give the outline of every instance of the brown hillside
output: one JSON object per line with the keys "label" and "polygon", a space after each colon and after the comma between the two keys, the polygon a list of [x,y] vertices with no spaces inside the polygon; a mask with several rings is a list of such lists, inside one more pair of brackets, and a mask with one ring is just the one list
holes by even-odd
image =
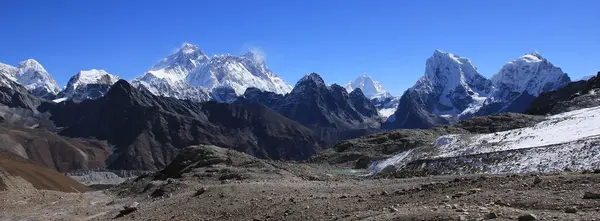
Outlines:
{"label": "brown hillside", "polygon": [[[31,183],[34,187],[38,189],[62,191],[63,192],[82,192],[87,190],[87,187],[70,178],[69,177],[55,171],[55,170],[37,165],[22,158],[12,154],[4,152],[0,152],[0,173],[4,173],[7,172],[9,176],[17,176],[22,178]],[[7,190],[7,185],[0,178],[0,190]]]}
{"label": "brown hillside", "polygon": [[64,137],[52,132],[41,129],[32,129],[4,123],[0,123],[0,149],[5,151],[25,158],[45,167],[53,168],[60,172],[68,172],[101,168],[105,168],[105,161],[112,151],[108,144],[104,141],[100,141],[89,139]]}

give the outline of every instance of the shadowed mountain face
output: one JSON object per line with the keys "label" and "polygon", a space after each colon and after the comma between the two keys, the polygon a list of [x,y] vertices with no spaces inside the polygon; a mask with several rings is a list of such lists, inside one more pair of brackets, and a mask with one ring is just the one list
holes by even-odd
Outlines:
{"label": "shadowed mountain face", "polygon": [[104,141],[100,141],[87,139],[63,137],[44,129],[32,129],[0,122],[0,151],[4,151],[29,160],[43,166],[57,170],[59,172],[69,172],[103,168],[105,167],[105,161],[112,151],[109,145]]}
{"label": "shadowed mountain face", "polygon": [[145,91],[139,91],[123,80],[119,80],[103,98],[75,103],[69,101],[58,104],[49,103],[41,106],[40,111],[50,113],[55,124],[64,128],[59,134],[72,137],[91,137],[101,140],[106,140],[115,147],[107,162],[108,169],[126,169],[155,170],[165,167],[179,152],[181,148],[197,144],[212,144],[230,148],[264,158],[290,160],[303,160],[314,154],[319,147],[310,130],[295,122],[284,117],[261,105],[247,105],[225,104],[213,102],[198,103],[163,97],[157,97]]}
{"label": "shadowed mountain face", "polygon": [[380,121],[376,107],[366,98],[360,89],[356,90],[349,94],[345,88],[335,84],[327,86],[318,74],[312,73],[299,80],[292,91],[284,96],[278,95],[253,88],[247,89],[244,95],[237,99],[236,103],[253,104],[263,104],[277,112],[308,127],[331,128],[342,130],[347,130],[377,128],[379,127]]}
{"label": "shadowed mountain face", "polygon": [[600,106],[600,81],[600,71],[597,76],[593,77],[586,81],[580,81],[572,82],[560,89],[546,93],[542,93],[539,97],[532,101],[525,113],[538,115],[555,114],[566,112],[582,108],[586,108]]}
{"label": "shadowed mountain face", "polygon": [[[64,137],[52,132],[57,129],[48,118],[49,114],[38,112],[37,107],[47,101],[32,95],[21,85],[12,81],[5,81],[6,77],[0,74],[0,120],[0,151],[23,159],[27,164],[18,164],[30,169],[36,169],[28,164],[35,163],[40,166],[54,169],[59,172],[68,172],[104,168],[106,159],[112,151],[109,145],[104,141]],[[32,172],[23,170],[22,172],[27,173]]]}
{"label": "shadowed mountain face", "polygon": [[245,93],[236,100],[236,103],[247,104],[261,104],[266,106],[288,118],[293,120],[311,129],[322,145],[328,147],[342,140],[359,137],[379,131],[381,118],[376,107],[366,98],[361,89],[356,89],[349,94],[345,88],[335,84],[327,86],[321,77],[314,72],[304,77],[298,81],[291,93],[285,95],[281,95],[270,92],[263,91],[255,88],[248,88]]}
{"label": "shadowed mountain face", "polygon": [[12,108],[21,108],[25,109],[34,110],[41,102],[42,104],[42,99],[32,95],[28,92],[26,88],[10,79],[4,75],[0,74],[0,104]]}

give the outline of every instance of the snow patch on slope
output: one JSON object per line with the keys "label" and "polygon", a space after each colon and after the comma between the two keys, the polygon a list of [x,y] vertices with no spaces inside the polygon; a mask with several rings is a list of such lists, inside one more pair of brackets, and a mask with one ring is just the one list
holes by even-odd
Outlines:
{"label": "snow patch on slope", "polygon": [[385,108],[381,109],[378,111],[380,116],[386,119],[390,117],[392,115],[393,115],[397,108],[397,104],[395,108],[394,107],[390,108]]}
{"label": "snow patch on slope", "polygon": [[477,154],[498,151],[503,151],[552,145],[570,142],[596,136],[600,136],[600,107],[593,107],[564,113],[552,116],[545,121],[538,123],[536,126],[488,134],[478,135],[468,138],[468,143],[462,142],[462,138],[466,138],[468,136],[461,136],[459,140],[439,147],[440,153],[431,157],[452,157],[467,154]]}
{"label": "snow patch on slope", "polygon": [[[494,173],[550,172],[562,171],[566,168],[585,169],[591,169],[600,168],[600,107],[594,107],[577,110],[552,116],[534,126],[495,133],[473,135],[469,134],[458,134],[441,136],[431,145],[434,147],[423,147],[415,149],[411,153],[402,152],[387,160],[374,163],[371,167],[376,173],[390,164],[400,168],[404,167],[408,162],[416,160],[441,160],[453,159],[466,163],[481,162],[481,157],[496,157],[500,161],[495,164],[486,164],[482,166],[485,170],[479,172]],[[442,164],[433,162],[432,166]]]}

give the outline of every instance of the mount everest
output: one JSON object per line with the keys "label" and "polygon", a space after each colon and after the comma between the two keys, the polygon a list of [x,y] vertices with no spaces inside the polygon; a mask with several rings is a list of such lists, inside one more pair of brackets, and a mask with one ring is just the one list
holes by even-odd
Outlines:
{"label": "mount everest", "polygon": [[[504,112],[523,112],[532,100],[542,93],[558,89],[570,82],[570,78],[560,68],[556,67],[536,52],[526,54],[504,65],[499,72],[489,79],[480,74],[471,60],[454,54],[437,50],[426,60],[425,73],[419,80],[400,97],[394,97],[377,81],[365,74],[343,86],[335,85],[325,85],[320,76],[311,74],[306,76],[293,88],[269,69],[260,55],[251,52],[238,56],[226,54],[209,57],[197,46],[186,43],[177,52],[164,58],[142,75],[133,79],[130,84],[139,89],[146,90],[155,95],[199,102],[211,100],[230,103],[241,99],[263,104],[286,116],[299,119],[310,119],[310,111],[295,113],[292,107],[294,102],[304,103],[305,97],[312,93],[318,94],[316,108],[329,115],[315,125],[324,123],[337,128],[377,128],[383,119],[382,127],[386,129],[405,128],[427,128],[440,124],[445,124],[472,117]],[[38,61],[30,59],[22,62],[16,67],[0,63],[0,73],[10,80],[21,84],[33,95],[59,102],[70,99],[76,102],[102,97],[119,78],[102,70],[81,71],[71,78],[62,91],[51,76]],[[317,87],[306,92],[305,81],[311,78]],[[378,112],[377,116],[371,116],[371,106]],[[361,105],[366,113],[359,113]],[[282,105],[281,100],[286,100],[287,105]],[[368,103],[360,101],[364,96]],[[328,102],[328,97],[336,98]],[[336,103],[335,107],[328,103]]]}
{"label": "mount everest", "polygon": [[[241,56],[225,55],[216,55],[210,58],[196,46],[186,43],[175,53],[163,59],[147,72],[131,82],[134,86],[145,89],[156,95],[196,101],[206,101],[210,99],[210,94],[216,94],[211,98],[222,102],[231,102],[244,93],[247,88],[252,87],[281,94],[291,92],[291,86],[286,83],[278,76],[267,68],[262,57],[254,53],[249,52]],[[233,93],[227,92],[228,88],[233,89]]]}
{"label": "mount everest", "polygon": [[[175,53],[166,57],[153,66],[149,71],[131,81],[132,85],[140,89],[147,90],[155,95],[195,101],[199,102],[211,100],[222,102],[233,102],[236,98],[244,93],[247,88],[251,87],[282,94],[290,92],[292,87],[268,68],[261,56],[253,52],[249,52],[241,56],[225,55],[216,55],[209,57],[197,46],[186,43]],[[87,99],[96,99],[104,95],[112,85],[120,78],[105,71],[93,69],[79,72],[70,79],[65,88],[61,90],[48,72],[36,60],[30,59],[20,63],[18,68],[5,64],[0,63],[0,73],[9,79],[23,85],[34,95],[59,102],[70,99],[78,102]]]}

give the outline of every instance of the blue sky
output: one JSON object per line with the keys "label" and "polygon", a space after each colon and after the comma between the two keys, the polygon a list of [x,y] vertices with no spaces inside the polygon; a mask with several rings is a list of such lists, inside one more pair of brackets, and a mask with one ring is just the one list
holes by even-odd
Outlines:
{"label": "blue sky", "polygon": [[80,70],[94,68],[103,69],[129,79],[139,76],[156,62],[171,53],[184,42],[196,44],[209,55],[222,53],[241,54],[250,49],[261,49],[266,55],[267,65],[292,85],[305,74],[316,71],[329,83],[345,83],[366,72],[378,80],[393,94],[399,95],[424,73],[425,61],[437,48],[469,58],[478,66],[481,73],[489,77],[497,72],[503,64],[533,50],[537,51],[575,78],[596,73],[600,68],[600,20],[598,13],[600,1],[594,0],[565,1],[561,0],[445,1],[350,1],[346,0],[258,1],[233,0],[229,1],[124,1],[120,0],[94,1],[42,1],[21,0],[0,2],[0,62],[15,65],[20,61],[29,58],[37,59],[55,78],[62,87],[69,78]]}

